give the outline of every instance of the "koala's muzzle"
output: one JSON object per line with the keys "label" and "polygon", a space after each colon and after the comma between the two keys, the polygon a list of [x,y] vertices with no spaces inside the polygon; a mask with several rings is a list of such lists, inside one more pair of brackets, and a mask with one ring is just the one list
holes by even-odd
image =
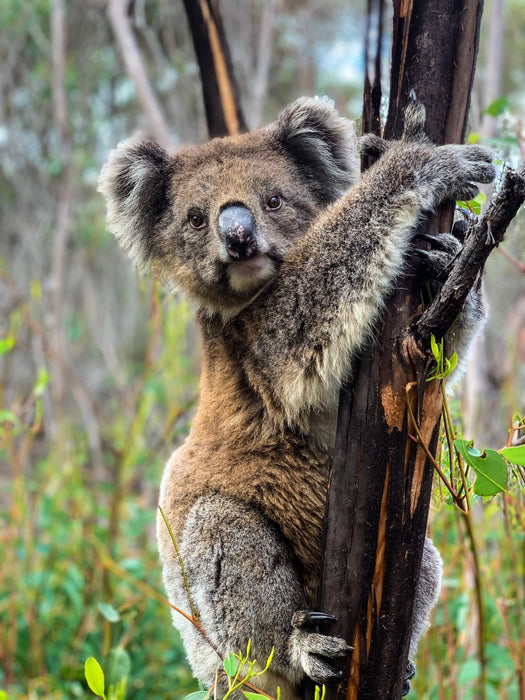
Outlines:
{"label": "koala's muzzle", "polygon": [[258,248],[255,228],[256,226],[254,218],[252,214],[244,205],[230,205],[223,209],[219,216],[218,223],[219,232],[224,242],[228,256],[235,261],[246,260],[255,256],[258,252]]}

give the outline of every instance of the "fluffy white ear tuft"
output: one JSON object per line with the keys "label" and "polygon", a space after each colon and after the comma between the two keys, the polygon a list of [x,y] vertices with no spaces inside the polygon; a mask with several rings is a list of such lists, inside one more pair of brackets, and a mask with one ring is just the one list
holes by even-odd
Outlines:
{"label": "fluffy white ear tuft", "polygon": [[141,270],[147,268],[155,257],[156,241],[160,224],[164,216],[169,210],[169,188],[173,166],[173,160],[161,147],[154,143],[131,139],[120,144],[111,154],[99,177],[98,190],[107,200],[107,227]]}

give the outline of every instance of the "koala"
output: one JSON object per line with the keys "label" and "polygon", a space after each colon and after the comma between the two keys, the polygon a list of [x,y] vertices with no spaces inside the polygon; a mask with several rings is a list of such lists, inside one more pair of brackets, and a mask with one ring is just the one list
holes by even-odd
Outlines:
{"label": "koala", "polygon": [[[169,458],[160,487],[160,504],[177,541],[187,580],[186,587],[175,547],[162,519],[157,525],[165,588],[172,603],[191,615],[187,587],[206,637],[177,611],[173,615],[194,673],[207,688],[217,681],[217,698],[225,694],[219,656],[244,650],[251,639],[251,656],[263,664],[274,648],[271,670],[260,678],[260,687],[273,695],[280,686],[282,700],[297,700],[305,677],[323,684],[336,676],[329,660],[349,653],[348,641],[316,631],[317,623],[330,617],[315,610],[320,578],[322,530],[329,470],[333,450],[339,390],[343,381],[351,381],[354,364],[395,285],[406,269],[418,220],[445,200],[469,200],[478,192],[475,182],[489,183],[495,176],[490,150],[480,146],[434,146],[423,137],[424,109],[416,102],[407,109],[404,139],[389,143],[370,137],[363,146],[381,157],[360,179],[358,143],[352,125],[324,101],[301,98],[283,110],[271,125],[246,134],[219,139],[170,155],[156,144],[132,139],[118,146],[103,169],[99,188],[107,200],[109,230],[141,270],[155,268],[170,290],[180,290],[196,303],[203,350],[199,406],[187,441]],[[410,655],[412,659],[440,587],[441,559],[427,539],[417,594]],[[457,249],[450,241],[425,257],[437,280]]]}

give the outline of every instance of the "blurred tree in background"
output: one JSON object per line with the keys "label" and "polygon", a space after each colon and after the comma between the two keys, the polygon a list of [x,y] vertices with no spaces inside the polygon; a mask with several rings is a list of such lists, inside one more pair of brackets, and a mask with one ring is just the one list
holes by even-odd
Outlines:
{"label": "blurred tree in background", "polygon": [[[197,390],[198,350],[190,310],[182,300],[165,296],[154,279],[140,278],[104,229],[104,205],[96,190],[97,175],[112,146],[137,131],[161,141],[172,140],[175,148],[207,139],[199,74],[182,1],[174,0],[31,0],[1,0],[0,9],[0,551],[0,687],[12,698],[62,698],[91,697],[83,680],[83,660],[91,654],[101,659],[115,679],[128,674],[127,698],[180,698],[195,686],[170,621],[161,588],[154,536],[156,494],[164,461],[188,428]],[[343,114],[356,117],[361,111],[366,3],[283,0],[221,0],[220,7],[248,127],[258,126],[300,94],[329,94]],[[505,443],[513,412],[525,413],[525,236],[521,217],[487,270],[487,287],[492,313],[485,337],[472,360],[461,397],[465,436],[497,448]],[[517,698],[525,674],[523,614],[523,502],[512,497],[479,510],[481,556],[487,596],[490,698]],[[447,564],[445,586],[434,627],[422,646],[414,690],[419,698],[475,698],[478,662],[473,654],[472,569],[453,509],[442,507],[438,493],[432,532]],[[471,117],[471,137],[497,146],[502,158],[514,164],[524,155],[525,6],[521,0],[492,0],[486,4],[481,51]]]}

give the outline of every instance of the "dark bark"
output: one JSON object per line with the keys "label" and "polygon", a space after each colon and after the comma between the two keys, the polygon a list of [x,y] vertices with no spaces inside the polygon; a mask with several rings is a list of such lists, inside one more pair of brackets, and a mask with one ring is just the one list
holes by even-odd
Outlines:
{"label": "dark bark", "polygon": [[[387,139],[400,138],[403,130],[403,115],[411,90],[415,89],[418,98],[432,114],[427,120],[426,132],[431,141],[437,144],[462,142],[465,134],[473,82],[475,64],[479,43],[479,32],[484,0],[441,0],[437,2],[394,0],[394,18],[392,60],[389,108],[384,135]],[[443,207],[431,223],[430,231],[450,231],[453,214],[453,207]]]}
{"label": "dark bark", "polygon": [[[414,277],[406,276],[391,299],[372,347],[364,354],[352,388],[342,392],[335,455],[330,484],[326,522],[326,543],[320,609],[337,616],[337,622],[330,631],[343,637],[356,648],[339,684],[327,688],[327,700],[338,698],[400,698],[402,690],[409,645],[415,592],[420,568],[433,478],[433,467],[411,438],[415,431],[406,407],[408,402],[429,451],[435,452],[441,409],[439,382],[426,383],[428,361],[411,330],[423,309],[419,287]],[[477,48],[482,3],[450,0],[433,3],[422,0],[406,3],[395,0],[390,105],[385,133],[390,139],[402,134],[404,109],[412,88],[427,109],[427,133],[436,144],[463,141]],[[450,316],[445,323],[450,326],[456,316]],[[441,220],[450,222],[450,211]]]}
{"label": "dark bark", "polygon": [[210,137],[232,135],[246,130],[245,120],[242,111],[233,72],[230,54],[217,5],[215,0],[183,0],[191,31],[194,47],[200,70],[207,124]]}
{"label": "dark bark", "polygon": [[[368,0],[367,18],[365,40],[365,54],[364,58],[365,68],[364,97],[363,101],[362,128],[363,133],[373,133],[377,135],[381,135],[381,127],[380,112],[382,91],[381,84],[381,55],[383,40],[383,31],[385,0]],[[375,44],[372,46],[372,36],[375,36]],[[373,24],[375,31],[371,32]]]}
{"label": "dark bark", "polygon": [[[364,90],[362,118],[362,133],[372,133],[381,136],[381,120],[380,113],[382,92],[381,79],[381,57],[383,41],[383,32],[385,8],[385,0],[368,0],[364,59],[365,67]],[[363,155],[362,160],[362,171],[366,170],[372,163],[374,159],[368,155]],[[375,32],[372,31],[372,25],[375,25]],[[372,45],[373,35],[376,43]]]}

